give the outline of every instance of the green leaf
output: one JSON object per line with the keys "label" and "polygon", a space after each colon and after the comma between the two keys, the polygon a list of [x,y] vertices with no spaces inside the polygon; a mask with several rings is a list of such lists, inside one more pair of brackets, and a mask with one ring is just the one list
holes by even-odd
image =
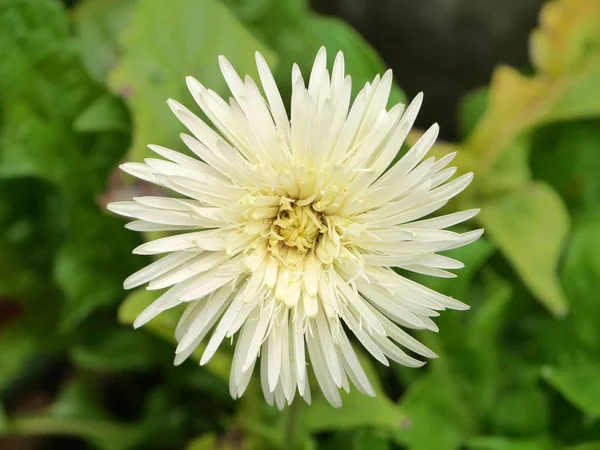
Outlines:
{"label": "green leaf", "polygon": [[476,173],[483,176],[509,146],[526,132],[542,125],[568,120],[596,118],[600,115],[600,105],[599,96],[592,94],[600,82],[600,64],[590,65],[589,71],[572,74],[568,74],[555,78],[541,76],[530,78],[523,76],[514,69],[502,66],[494,73],[490,90],[489,105],[485,114],[464,144],[465,150],[478,159]]}
{"label": "green leaf", "polygon": [[[129,325],[132,324],[140,313],[155,300],[159,297],[160,291],[151,291],[141,288],[139,288],[128,295],[125,300],[121,303],[118,313],[118,319],[120,323]],[[178,321],[178,310],[175,308],[163,312],[145,326],[159,337],[169,340],[173,340],[173,333]]]}
{"label": "green leaf", "polygon": [[600,171],[600,160],[597,156],[600,145],[600,120],[595,120],[571,122],[544,127],[536,132],[533,140],[534,150],[532,154],[532,169],[535,177],[547,181],[558,191],[572,209],[594,208],[600,202],[600,179],[597,175]]}
{"label": "green leaf", "polygon": [[101,95],[100,89],[94,85],[82,67],[69,35],[69,24],[65,13],[58,2],[39,2],[35,0],[19,0],[0,4],[0,28],[4,31],[0,36],[0,113],[3,119],[0,130],[0,177],[36,176],[57,184],[75,196],[87,194],[99,188],[105,181],[88,166],[84,147],[79,147],[79,141],[72,129],[72,123],[81,111]]}
{"label": "green leaf", "polygon": [[389,433],[383,430],[379,430],[372,427],[361,427],[348,430],[342,430],[334,432],[326,439],[320,439],[318,448],[325,450],[336,450],[340,449],[359,450],[388,450],[392,448],[389,437]]}
{"label": "green leaf", "polygon": [[491,421],[494,430],[506,435],[534,435],[545,431],[549,423],[549,407],[544,393],[537,384],[531,382],[518,386],[513,386],[509,389],[500,392],[492,413]]}
{"label": "green leaf", "polygon": [[118,44],[118,36],[128,24],[135,8],[138,0],[84,0],[77,3],[73,11],[72,16],[78,51],[86,68],[95,80],[104,84],[108,73],[117,63],[119,53]]}
{"label": "green leaf", "polygon": [[[150,291],[140,288],[129,295],[120,305],[118,316],[120,322],[124,324],[132,324],[137,316],[160,295],[160,292],[154,291]],[[181,313],[181,308],[174,308],[163,312],[143,327],[154,334],[170,342],[175,343],[174,332]],[[226,344],[223,344],[206,366],[206,369],[225,380],[229,380],[229,370],[231,365],[232,359],[231,353],[224,349]],[[200,343],[190,358],[199,361],[205,348],[207,340]]]}
{"label": "green leaf", "polygon": [[537,319],[536,340],[544,356],[544,363],[561,367],[575,367],[596,362],[600,351],[600,328],[599,324],[600,308],[597,292],[600,275],[600,212],[590,211],[575,220],[569,247],[563,262],[560,276],[562,285],[571,305],[569,315],[559,322],[550,318]]}
{"label": "green leaf", "polygon": [[81,113],[75,120],[73,126],[76,131],[81,132],[121,132],[128,133],[130,127],[128,115],[123,103],[111,95],[107,94],[100,97]]}
{"label": "green leaf", "polygon": [[485,177],[478,177],[473,181],[476,183],[477,195],[483,197],[491,197],[505,194],[509,195],[526,188],[531,182],[530,156],[531,150],[531,136],[527,135],[522,135],[510,144],[499,157],[495,163],[490,169]]}
{"label": "green leaf", "polygon": [[22,323],[14,322],[8,326],[0,327],[0,392],[11,382],[20,376],[26,365],[34,356],[38,350],[36,341],[34,337]]}
{"label": "green leaf", "polygon": [[189,75],[196,77],[207,87],[226,97],[228,90],[219,70],[217,55],[224,54],[240,74],[256,74],[254,51],[260,51],[268,61],[274,62],[274,55],[240,24],[226,7],[215,0],[180,0],[169,2],[158,0],[147,0],[138,3],[133,15],[120,40],[122,55],[118,65],[110,75],[110,84],[115,92],[123,96],[131,110],[134,124],[134,134],[130,160],[142,160],[148,153],[146,146],[153,143],[176,148],[179,144],[179,134],[184,130],[165,103],[168,98],[174,98],[190,106],[194,104],[191,96],[186,88],[185,77]]}
{"label": "green leaf", "polygon": [[[134,233],[124,229],[120,220],[87,208],[81,207],[71,219],[68,238],[58,251],[54,271],[55,280],[65,293],[66,303],[61,325],[66,330],[70,330],[93,311],[99,308],[105,308],[115,304],[124,296],[122,285],[122,280],[138,268],[142,260],[130,254],[130,249],[134,247],[138,238]],[[98,245],[108,239],[109,243]]]}
{"label": "green leaf", "polygon": [[568,447],[567,450],[600,450],[600,441],[596,441],[598,442],[588,442]]}
{"label": "green leaf", "polygon": [[9,419],[4,408],[4,407],[1,402],[0,405],[0,435],[6,431],[9,425]]}
{"label": "green leaf", "polygon": [[546,381],[566,398],[572,404],[585,413],[591,416],[596,417],[600,416],[600,365],[595,364],[591,364],[586,366],[561,368],[547,366],[543,368],[542,375]]}
{"label": "green leaf", "polygon": [[55,402],[48,411],[41,415],[16,416],[11,418],[9,426],[4,429],[0,428],[0,436],[22,435],[29,436],[41,435],[74,436],[93,444],[95,448],[106,450],[126,450],[134,447],[138,438],[135,427],[119,424],[109,420],[107,415],[98,402],[93,385],[80,379],[76,379],[63,388]]}
{"label": "green leaf", "polygon": [[488,103],[489,92],[487,88],[483,87],[469,92],[460,102],[458,108],[458,124],[459,132],[462,137],[466,137],[470,134],[484,114]]}
{"label": "green leaf", "polygon": [[367,449],[371,450],[388,450],[391,448],[388,436],[382,431],[371,428],[361,428],[355,431],[352,442],[352,450],[359,450]]}
{"label": "green leaf", "polygon": [[582,0],[559,0],[545,6],[540,15],[541,26],[532,33],[530,44],[532,59],[537,69],[542,72],[553,75],[569,72],[576,72],[585,68],[586,64],[600,53],[600,30],[597,26],[598,17],[600,17],[600,6],[598,2]]}
{"label": "green leaf", "polygon": [[[25,263],[25,273],[36,272],[52,276],[67,298],[62,326],[68,330],[98,307],[113,304],[121,296],[120,280],[138,266],[128,254],[135,241],[132,234],[122,229],[121,222],[99,212],[95,197],[105,188],[109,172],[126,149],[128,138],[127,133],[99,133],[100,130],[113,130],[120,118],[113,115],[120,107],[94,83],[85,71],[74,47],[66,11],[56,2],[40,2],[33,0],[19,0],[0,4],[0,26],[3,30],[0,40],[0,96],[0,178],[28,177],[45,180],[59,188],[55,195],[41,194],[45,223],[37,217],[28,223],[35,233],[46,228],[54,227],[38,244],[49,242],[52,246],[42,259],[37,250],[31,252],[36,265],[34,270]],[[45,303],[52,305],[52,300],[58,301],[54,286],[45,283]],[[28,254],[29,243],[24,241],[10,250],[13,255]],[[24,191],[35,188],[34,181],[28,181]]]}
{"label": "green leaf", "polygon": [[597,300],[597,283],[600,278],[600,211],[595,211],[578,219],[575,223],[574,230],[561,274],[561,281],[570,300],[573,305],[572,312],[568,318],[572,322],[572,326],[577,335],[582,346],[588,349],[590,359],[594,359],[600,350],[600,329],[598,319],[600,315],[600,305]]}
{"label": "green leaf", "polygon": [[55,418],[107,419],[107,415],[101,406],[99,394],[97,390],[93,379],[85,379],[81,377],[74,379],[64,386],[57,398],[48,411],[48,415]]}
{"label": "green leaf", "polygon": [[567,303],[558,281],[556,269],[569,228],[569,217],[560,197],[547,185],[539,183],[530,186],[520,192],[490,200],[483,204],[478,219],[485,228],[488,236],[515,268],[530,289],[549,310],[557,316],[565,316],[567,309]]}
{"label": "green leaf", "polygon": [[470,439],[467,443],[467,448],[470,450],[558,450],[558,447],[554,445],[549,437],[544,437],[528,439],[513,439],[497,436],[487,436],[483,437],[477,437]]}
{"label": "green leaf", "polygon": [[82,342],[76,343],[71,350],[71,357],[78,366],[89,370],[102,372],[111,371],[119,372],[146,369],[154,365],[156,361],[156,355],[157,350],[155,340],[148,334],[124,328],[117,328],[103,324],[95,330],[86,330],[88,337]]}
{"label": "green leaf", "polygon": [[376,397],[370,397],[361,393],[355,388],[351,389],[349,393],[342,392],[343,407],[335,408],[321,395],[315,395],[311,406],[305,408],[304,414],[306,427],[310,433],[316,433],[329,430],[349,429],[359,426],[371,426],[394,433],[401,428],[406,421],[406,416],[384,393],[375,371],[370,360],[364,356],[362,352],[357,352],[361,363],[376,393]]}
{"label": "green leaf", "polygon": [[481,345],[483,351],[488,351],[496,345],[504,320],[505,312],[513,294],[513,289],[509,281],[490,271],[484,271],[485,299],[474,311],[469,326],[469,333],[473,342]]}
{"label": "green leaf", "polygon": [[507,379],[502,376],[500,331],[503,326],[506,309],[513,292],[510,282],[486,267],[481,281],[471,279],[489,257],[494,250],[484,238],[462,249],[466,272],[467,284],[456,290],[449,290],[447,285],[443,291],[450,295],[458,295],[465,300],[472,298],[473,308],[470,321],[466,321],[465,312],[445,312],[436,321],[441,329],[439,335],[428,332],[419,333],[417,337],[441,356],[428,364],[429,371],[411,384],[401,401],[400,406],[409,418],[407,430],[398,434],[398,441],[412,449],[458,449],[466,439],[474,433],[481,418],[496,410],[499,388]]}
{"label": "green leaf", "polygon": [[186,450],[213,450],[220,447],[218,445],[218,438],[216,434],[212,433],[208,433],[200,437],[194,439],[187,444]]}
{"label": "green leaf", "polygon": [[400,407],[407,417],[402,426],[402,431],[397,434],[398,441],[413,450],[452,450],[459,449],[465,438],[471,434],[474,426],[472,413],[461,397],[458,386],[446,370],[436,370],[433,366],[428,373],[412,384],[402,399]]}

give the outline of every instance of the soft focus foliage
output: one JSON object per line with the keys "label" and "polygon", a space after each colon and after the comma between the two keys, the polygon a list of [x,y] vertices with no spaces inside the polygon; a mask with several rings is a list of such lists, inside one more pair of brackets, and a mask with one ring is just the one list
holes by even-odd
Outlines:
{"label": "soft focus foliage", "polygon": [[[600,0],[556,0],[545,5],[530,43],[532,69],[525,74],[512,67],[497,67],[489,86],[472,92],[459,107],[461,143],[437,143],[434,153],[458,150],[458,169],[475,171],[475,182],[449,210],[482,207],[478,220],[488,233],[474,245],[451,252],[466,265],[457,279],[418,279],[473,306],[467,313],[448,312],[436,320],[441,333],[419,333],[418,337],[441,357],[421,369],[378,367],[362,354],[360,359],[379,395],[371,399],[354,390],[344,397],[344,407],[336,410],[316,394],[312,406],[280,413],[266,405],[255,380],[241,401],[230,400],[227,386],[231,352],[225,345],[206,368],[191,362],[172,368],[172,333],[179,311],[166,312],[135,333],[129,325],[156,293],[140,290],[125,298],[121,280],[149,261],[130,254],[140,238],[104,209],[106,202],[148,192],[149,188],[113,171],[119,160],[143,160],[147,143],[178,147],[177,136],[182,130],[164,102],[170,97],[186,100],[184,77],[191,74],[222,95],[227,94],[215,57],[223,52],[240,72],[253,74],[255,49],[268,58],[285,98],[289,98],[291,62],[308,71],[318,47],[326,44],[331,58],[342,48],[355,89],[385,68],[373,49],[351,28],[340,20],[317,16],[300,0],[82,0],[69,12],[56,0],[0,0],[0,357],[0,449],[5,435],[56,435],[73,437],[70,448],[127,449],[239,449],[290,448],[290,435],[299,448],[315,449],[516,450],[600,450],[600,183]],[[393,104],[405,97],[396,87]],[[46,448],[64,448],[61,440]]]}

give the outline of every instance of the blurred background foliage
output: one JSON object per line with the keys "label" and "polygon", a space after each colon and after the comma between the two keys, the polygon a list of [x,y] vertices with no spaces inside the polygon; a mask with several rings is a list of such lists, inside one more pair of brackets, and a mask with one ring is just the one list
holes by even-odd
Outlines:
{"label": "blurred background foliage", "polygon": [[[600,0],[511,1],[497,2],[466,0],[390,1],[314,1],[312,7],[345,19],[318,14],[303,0],[42,0],[0,0],[0,381],[0,449],[248,449],[291,448],[290,434],[301,449],[521,450],[600,450],[600,44]],[[421,128],[440,120],[445,138],[431,151],[441,154],[457,150],[459,170],[476,172],[475,182],[450,209],[482,207],[477,222],[487,230],[483,240],[453,253],[467,265],[456,279],[418,279],[473,306],[468,313],[445,312],[437,321],[441,333],[418,333],[418,337],[441,356],[422,369],[384,368],[362,358],[379,396],[344,395],[344,408],[334,410],[317,394],[311,406],[280,412],[266,406],[256,382],[239,402],[231,400],[227,389],[231,349],[223,348],[208,366],[200,368],[192,361],[174,369],[172,334],[178,311],[162,315],[138,332],[131,330],[132,321],[154,295],[141,289],[125,297],[121,280],[149,261],[130,252],[144,237],[123,229],[123,221],[105,212],[104,204],[154,189],[114,171],[120,160],[144,160],[149,142],[181,149],[177,136],[182,129],[164,102],[171,96],[191,106],[183,78],[191,74],[221,95],[228,95],[215,57],[224,53],[240,73],[255,74],[253,51],[260,50],[270,63],[285,99],[291,92],[290,67],[296,61],[307,72],[320,45],[328,47],[330,58],[343,49],[356,90],[388,65],[395,67],[397,83],[390,104],[402,101],[424,88],[427,94]],[[385,64],[371,45],[347,23],[353,23],[386,58]]]}

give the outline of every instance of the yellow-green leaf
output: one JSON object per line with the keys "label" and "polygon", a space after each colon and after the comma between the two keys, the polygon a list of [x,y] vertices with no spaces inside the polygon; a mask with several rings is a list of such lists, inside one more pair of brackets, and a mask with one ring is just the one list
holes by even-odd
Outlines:
{"label": "yellow-green leaf", "polygon": [[528,186],[520,191],[490,200],[483,204],[478,219],[485,228],[488,236],[512,264],[530,289],[548,309],[558,316],[564,315],[567,310],[567,302],[558,281],[556,270],[558,262],[569,228],[569,217],[562,200],[551,187],[541,183],[536,183]]}
{"label": "yellow-green leaf", "polygon": [[551,75],[555,75],[576,70],[586,63],[589,58],[600,53],[600,29],[598,25],[600,18],[600,2],[596,0],[556,0],[545,5],[540,14],[540,27],[532,33],[530,45],[532,60],[538,70]]}

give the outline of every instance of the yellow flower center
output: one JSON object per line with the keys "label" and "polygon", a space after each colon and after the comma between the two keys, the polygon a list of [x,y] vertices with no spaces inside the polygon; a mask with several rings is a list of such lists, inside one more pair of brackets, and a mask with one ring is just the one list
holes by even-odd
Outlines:
{"label": "yellow flower center", "polygon": [[292,203],[292,201],[283,201],[277,215],[272,224],[269,236],[269,246],[273,254],[278,255],[284,246],[296,250],[300,255],[304,255],[315,246],[321,233],[325,232],[326,228],[322,222],[322,213],[316,212],[310,205],[300,206]]}

